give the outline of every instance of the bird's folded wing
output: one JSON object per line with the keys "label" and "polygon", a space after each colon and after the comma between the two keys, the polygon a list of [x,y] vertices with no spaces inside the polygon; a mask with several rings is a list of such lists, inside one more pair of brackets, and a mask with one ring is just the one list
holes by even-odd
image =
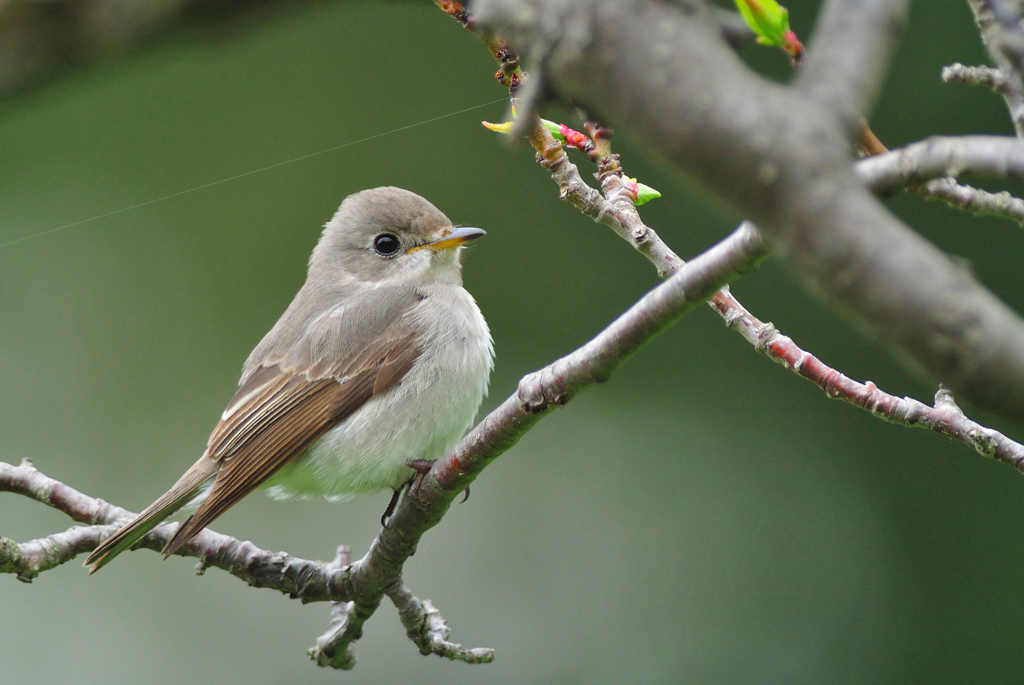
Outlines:
{"label": "bird's folded wing", "polygon": [[185,521],[163,551],[168,556],[237,502],[262,484],[287,463],[301,453],[326,432],[346,419],[370,399],[393,388],[411,368],[420,353],[416,331],[398,324],[359,353],[337,365],[334,377],[311,379],[306,372],[285,371],[275,364],[260,369],[250,374],[237,393],[210,438],[206,455],[220,462],[221,466],[209,495],[197,511]]}

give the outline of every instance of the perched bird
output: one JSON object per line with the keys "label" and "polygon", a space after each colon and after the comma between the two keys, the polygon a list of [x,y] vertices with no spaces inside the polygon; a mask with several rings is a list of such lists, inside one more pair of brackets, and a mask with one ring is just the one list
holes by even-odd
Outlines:
{"label": "perched bird", "polygon": [[193,511],[163,550],[165,559],[242,498],[259,487],[267,487],[272,497],[346,499],[358,493],[400,488],[414,473],[409,464],[439,458],[467,431],[486,392],[493,361],[493,345],[486,322],[471,295],[462,286],[459,246],[484,234],[479,228],[457,228],[427,200],[407,190],[384,186],[350,195],[327,225],[310,259],[307,280],[283,315],[247,358],[237,391],[211,435],[205,452],[166,493],[90,554],[84,565],[94,573],[178,510]]}

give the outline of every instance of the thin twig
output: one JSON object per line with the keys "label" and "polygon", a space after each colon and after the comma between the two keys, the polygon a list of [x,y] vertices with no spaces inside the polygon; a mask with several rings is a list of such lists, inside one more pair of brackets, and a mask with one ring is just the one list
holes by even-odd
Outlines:
{"label": "thin twig", "polygon": [[[930,200],[941,200],[958,209],[980,215],[991,215],[1011,220],[1024,226],[1024,200],[1014,197],[1008,192],[993,193],[971,186],[959,183],[953,178],[948,176],[931,180],[923,184],[910,185],[905,188],[906,191],[918,194]],[[860,154],[867,157],[881,155],[890,151],[878,138],[863,118],[860,122],[860,132],[856,145]]]}
{"label": "thin twig", "polygon": [[[859,407],[889,422],[911,427],[925,428],[966,445],[984,455],[1024,471],[1024,446],[997,432],[968,419],[952,401],[952,394],[947,390],[941,391],[948,402],[940,402],[937,394],[935,406],[931,408],[912,398],[898,398],[881,390],[873,382],[859,383],[823,363],[812,354],[802,349],[790,338],[782,334],[770,323],[762,322],[745,308],[725,287],[708,301],[731,329],[741,334],[756,350],[822,388],[828,397],[841,400]],[[660,241],[655,232],[642,225],[634,206],[627,209],[619,205],[621,213],[614,214],[601,208],[608,202],[595,191],[588,193],[573,186],[584,183],[577,172],[566,169],[565,165],[575,166],[566,159],[557,166],[560,194],[574,203],[582,203],[585,197],[593,199],[594,205],[581,207],[581,211],[588,216],[618,217],[629,230],[623,233],[652,235],[651,241]],[[657,255],[662,254],[662,250],[645,243],[646,255],[658,267]]]}
{"label": "thin twig", "polygon": [[[318,638],[315,646],[307,650],[307,655],[320,666],[343,670],[351,670],[356,664],[355,642],[362,636],[362,626],[377,607],[373,606],[369,611],[360,609],[354,601],[339,600],[333,603],[331,613],[331,621],[329,630]],[[326,568],[330,571],[339,571],[351,565],[351,549],[343,545],[337,548],[335,558]]]}
{"label": "thin twig", "polygon": [[997,93],[1005,93],[1009,86],[1008,81],[999,69],[987,66],[966,66],[957,62],[941,68],[941,80],[947,83],[956,82],[974,86],[987,86]]}
{"label": "thin twig", "polygon": [[855,172],[873,193],[884,195],[909,185],[922,184],[935,178],[956,177],[966,173],[1002,178],[1024,179],[1024,141],[1008,136],[960,136],[956,137],[934,137],[882,154],[857,161],[854,166]]}
{"label": "thin twig", "polygon": [[[89,524],[85,527],[75,527],[64,533],[19,544],[0,537],[0,572],[14,574],[28,583],[42,572],[58,566],[95,547],[135,514],[97,498],[93,498],[45,475],[26,459],[18,467],[0,461],[0,492],[12,492],[56,508],[76,521]],[[274,589],[306,602],[342,600],[352,593],[346,586],[346,570],[331,570],[322,562],[298,559],[286,554],[259,549],[251,543],[205,529],[178,552],[180,556],[200,558],[204,566],[218,567],[254,586]],[[158,527],[143,539],[136,548],[160,551],[176,530],[178,523],[172,523]]]}
{"label": "thin twig", "polygon": [[[912,398],[900,398],[881,391],[871,380],[862,384],[827,366],[814,356],[798,347],[790,338],[779,333],[770,322],[763,322],[747,312],[729,320],[730,327],[739,332],[760,352],[822,388],[828,397],[853,404],[889,422],[909,427],[924,428],[970,447],[982,455],[1010,465],[1024,473],[1024,446],[993,429],[985,427],[967,418],[955,403],[951,392],[942,386],[936,394],[934,407],[930,407]],[[723,311],[723,316],[731,315]]]}
{"label": "thin twig", "polygon": [[940,200],[958,209],[978,215],[988,215],[1013,221],[1024,227],[1024,200],[1011,195],[1008,191],[994,193],[968,185],[957,183],[953,178],[945,177],[932,180],[923,185],[910,186],[907,190],[921,195],[930,200]]}
{"label": "thin twig", "polygon": [[418,600],[406,587],[403,583],[399,582],[387,589],[387,594],[395,606],[408,636],[419,648],[423,655],[435,654],[453,660],[459,660],[468,663],[488,663],[494,660],[494,650],[487,648],[466,648],[459,644],[449,641],[450,630],[441,614],[432,604],[430,600]]}

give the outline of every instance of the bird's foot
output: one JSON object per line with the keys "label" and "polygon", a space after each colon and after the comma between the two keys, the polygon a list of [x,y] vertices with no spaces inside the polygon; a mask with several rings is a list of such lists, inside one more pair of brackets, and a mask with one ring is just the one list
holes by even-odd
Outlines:
{"label": "bird's foot", "polygon": [[407,462],[407,466],[415,471],[413,476],[394,491],[393,495],[385,511],[380,520],[382,527],[386,527],[397,506],[399,500],[403,491],[412,491],[418,484],[424,475],[430,471],[434,464],[434,460],[416,459]]}
{"label": "bird's foot", "polygon": [[381,517],[380,522],[382,527],[387,527],[389,521],[396,507],[403,490],[408,484],[408,481],[394,491],[390,501]]}
{"label": "bird's foot", "polygon": [[[407,462],[407,466],[415,471],[414,475],[397,489],[394,492],[380,520],[382,527],[387,527],[388,523],[396,508],[403,491],[411,492],[418,487],[422,479],[432,468],[435,462],[431,460],[418,459]],[[466,487],[463,498],[460,503],[464,503],[468,500],[470,493],[470,488]]]}
{"label": "bird's foot", "polygon": [[435,463],[434,460],[416,459],[407,462],[407,466],[415,471],[415,473],[406,484],[407,488],[407,494],[413,494],[419,487],[424,476],[429,473]]}

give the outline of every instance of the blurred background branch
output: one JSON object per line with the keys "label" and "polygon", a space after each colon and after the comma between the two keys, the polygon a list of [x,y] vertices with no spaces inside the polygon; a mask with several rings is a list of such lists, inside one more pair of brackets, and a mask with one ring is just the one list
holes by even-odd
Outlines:
{"label": "blurred background branch", "polygon": [[941,77],[944,82],[957,82],[969,85],[984,85],[999,93],[1004,92],[1007,87],[1007,79],[998,68],[984,66],[966,66],[960,63],[954,63],[944,67],[941,72]]}
{"label": "blurred background branch", "polygon": [[807,59],[794,83],[795,87],[824,105],[824,111],[816,114],[830,113],[841,121],[845,133],[852,138],[858,121],[870,111],[881,88],[893,53],[904,28],[909,0],[827,0],[822,5]]}
{"label": "blurred background branch", "polygon": [[[905,185],[905,191],[913,192],[931,200],[940,200],[955,208],[978,215],[989,215],[1011,220],[1024,226],[1024,201],[1005,191],[995,193],[957,182],[953,176],[932,177],[922,184]],[[876,182],[882,186],[898,186],[898,179],[892,178],[908,173],[915,173],[908,169],[896,170],[890,167],[884,174],[877,168],[873,171],[866,165],[858,165],[855,169],[868,183],[871,188]],[[866,120],[862,120],[861,137],[857,144],[858,154],[873,157],[890,153],[889,149],[876,137],[867,124]],[[944,172],[962,173],[967,170],[951,163],[945,167]],[[916,168],[920,163],[911,156],[901,166]],[[943,69],[943,81],[955,80],[946,78],[949,67]],[[882,194],[891,190],[879,189]],[[889,179],[881,178],[888,175]]]}
{"label": "blurred background branch", "polygon": [[876,193],[885,194],[912,184],[919,184],[939,177],[956,177],[962,174],[973,174],[998,178],[1024,178],[1024,141],[1009,137],[985,136],[971,136],[949,137],[935,136],[919,142],[856,162],[856,174]]}
{"label": "blurred background branch", "polygon": [[170,30],[185,27],[210,28],[253,17],[288,6],[310,4],[314,0],[0,0],[0,99],[92,62],[124,54],[144,46]]}

